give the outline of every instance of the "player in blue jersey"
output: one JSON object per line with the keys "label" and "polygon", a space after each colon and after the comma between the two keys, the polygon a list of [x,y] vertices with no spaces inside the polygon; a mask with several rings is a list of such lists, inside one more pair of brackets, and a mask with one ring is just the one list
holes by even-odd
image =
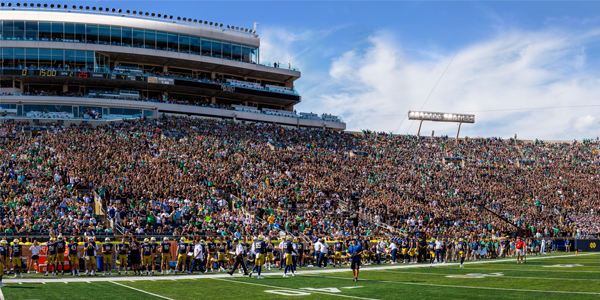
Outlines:
{"label": "player in blue jersey", "polygon": [[455,250],[458,251],[460,259],[460,266],[461,268],[464,267],[463,265],[465,258],[465,252],[467,247],[463,239],[464,238],[460,238]]}
{"label": "player in blue jersey", "polygon": [[256,253],[255,254],[255,257],[254,266],[251,272],[250,273],[250,278],[256,269],[257,274],[258,274],[257,278],[260,279],[264,279],[261,275],[262,267],[264,265],[265,261],[265,256],[266,252],[267,244],[264,240],[264,236],[259,234],[258,239],[258,240],[253,243],[252,248],[252,252]]}
{"label": "player in blue jersey", "polygon": [[287,235],[286,239],[283,243],[282,247],[283,249],[285,266],[284,273],[283,277],[288,277],[287,272],[291,271],[292,276],[295,276],[295,272],[293,270],[293,261],[292,254],[295,253],[297,254],[296,251],[292,242],[292,237]]}

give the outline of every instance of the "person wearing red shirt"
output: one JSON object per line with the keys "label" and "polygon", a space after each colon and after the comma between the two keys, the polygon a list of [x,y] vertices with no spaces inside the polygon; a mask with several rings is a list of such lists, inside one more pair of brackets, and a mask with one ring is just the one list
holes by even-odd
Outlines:
{"label": "person wearing red shirt", "polygon": [[[523,262],[523,258],[525,254],[525,243],[521,241],[521,237],[517,237],[517,241],[515,245],[517,258],[517,263],[521,263]],[[519,261],[519,256],[521,260],[520,262]]]}

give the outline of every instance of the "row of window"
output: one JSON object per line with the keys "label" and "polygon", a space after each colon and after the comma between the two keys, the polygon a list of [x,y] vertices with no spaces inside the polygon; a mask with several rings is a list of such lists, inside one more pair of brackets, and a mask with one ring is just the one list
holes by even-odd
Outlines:
{"label": "row of window", "polygon": [[83,70],[95,70],[102,71],[110,68],[110,60],[108,56],[92,51],[53,49],[23,48],[0,48],[1,66],[3,68],[65,68]]}
{"label": "row of window", "polygon": [[99,44],[160,50],[208,56],[251,63],[258,63],[258,48],[250,46],[218,40],[166,32],[124,27],[72,23],[25,21],[0,21],[0,40],[48,41],[65,42]]}
{"label": "row of window", "polygon": [[[150,118],[154,113],[151,111],[143,111],[140,109],[118,108],[107,108],[87,106],[54,105],[35,104],[31,105],[26,104],[21,107],[23,111],[19,110],[19,116],[25,115],[30,112],[54,113],[59,112],[74,114],[80,117],[80,113],[85,114],[90,111],[101,112],[104,114],[130,116],[142,116],[142,114]],[[15,104],[1,104],[0,109],[21,109]]]}

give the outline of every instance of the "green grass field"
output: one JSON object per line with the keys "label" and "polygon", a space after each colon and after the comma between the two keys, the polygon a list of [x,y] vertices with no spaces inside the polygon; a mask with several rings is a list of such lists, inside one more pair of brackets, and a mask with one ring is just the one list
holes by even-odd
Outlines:
{"label": "green grass field", "polygon": [[7,286],[1,290],[4,299],[16,300],[21,299],[171,299],[177,300],[210,298],[223,299],[238,299],[250,298],[273,299],[290,298],[351,299],[529,299],[536,297],[547,299],[598,299],[600,295],[600,254],[566,255],[562,253],[545,256],[541,259],[530,256],[526,264],[516,264],[514,259],[498,260],[486,260],[482,262],[465,262],[465,268],[459,268],[457,264],[436,265],[433,269],[424,264],[414,265],[402,264],[364,267],[361,271],[358,282],[352,282],[352,274],[348,267],[323,269],[303,268],[296,277],[283,278],[280,271],[263,272],[265,279],[241,277],[237,274],[233,277],[220,273],[201,275],[172,275],[148,277],[126,276],[73,277],[69,276],[44,277],[37,274],[28,274],[25,279],[4,277],[4,282]]}

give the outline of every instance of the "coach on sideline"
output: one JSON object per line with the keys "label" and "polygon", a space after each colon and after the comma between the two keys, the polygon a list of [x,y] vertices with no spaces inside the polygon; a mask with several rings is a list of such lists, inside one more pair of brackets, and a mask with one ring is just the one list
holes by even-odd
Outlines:
{"label": "coach on sideline", "polygon": [[351,267],[353,274],[354,278],[353,281],[357,281],[358,279],[359,270],[361,262],[361,254],[363,250],[360,244],[359,245],[357,241],[356,238],[352,240],[352,244],[348,249],[348,255],[351,259]]}

